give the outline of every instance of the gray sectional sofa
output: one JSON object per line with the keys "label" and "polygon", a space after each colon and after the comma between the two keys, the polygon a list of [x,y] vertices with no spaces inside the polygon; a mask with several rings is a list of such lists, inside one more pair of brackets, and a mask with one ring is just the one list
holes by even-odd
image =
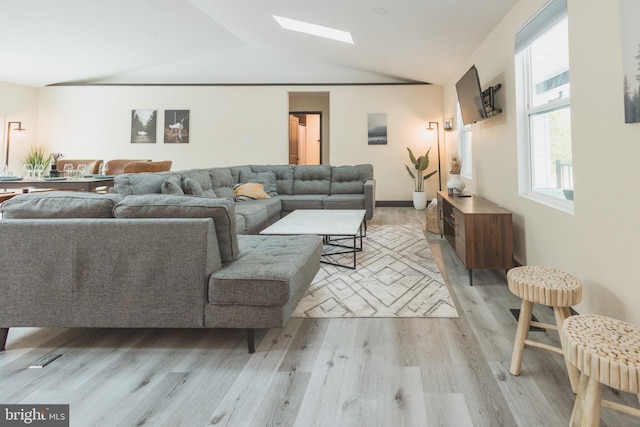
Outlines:
{"label": "gray sectional sofa", "polygon": [[[375,183],[372,164],[364,164],[352,166],[302,165],[250,165],[154,173],[128,174],[116,176],[112,192],[126,196],[158,193],[173,194],[190,194],[216,200],[225,199],[235,203],[236,223],[237,232],[241,234],[250,234],[258,232],[266,226],[296,209],[366,209],[365,222],[373,218],[375,203]],[[236,202],[233,186],[237,184],[255,182],[262,185],[271,198]]]}
{"label": "gray sectional sofa", "polygon": [[[4,349],[10,327],[69,327],[246,328],[249,351],[254,352],[254,329],[284,326],[319,269],[323,241],[318,236],[265,236],[251,235],[295,209],[365,209],[367,221],[373,216],[375,184],[371,165],[343,166],[250,166],[198,169],[185,171],[118,175],[110,194],[78,192],[51,192],[19,195],[1,205],[0,238],[0,351]],[[261,183],[271,197],[259,200],[235,201],[234,185],[249,182]]]}
{"label": "gray sectional sofa", "polygon": [[0,230],[0,350],[4,349],[9,327],[75,327],[246,328],[249,351],[254,352],[254,329],[259,328],[283,327],[319,269],[322,242],[318,236],[282,236],[236,235],[235,203],[229,200],[168,194],[119,195],[78,192],[49,192],[19,195],[1,205]]}

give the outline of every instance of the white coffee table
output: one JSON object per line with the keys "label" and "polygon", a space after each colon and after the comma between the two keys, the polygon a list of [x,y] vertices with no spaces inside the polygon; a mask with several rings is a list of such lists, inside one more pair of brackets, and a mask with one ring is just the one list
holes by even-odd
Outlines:
{"label": "white coffee table", "polygon": [[[260,234],[267,235],[293,235],[310,234],[322,236],[325,246],[329,246],[349,249],[345,251],[325,251],[322,255],[330,261],[322,260],[323,263],[354,269],[356,268],[356,253],[362,251],[362,245],[365,210],[328,210],[300,209],[294,211],[270,226],[261,231]],[[332,262],[331,256],[346,253],[353,253],[353,266]],[[341,244],[337,242],[351,239],[352,245]]]}

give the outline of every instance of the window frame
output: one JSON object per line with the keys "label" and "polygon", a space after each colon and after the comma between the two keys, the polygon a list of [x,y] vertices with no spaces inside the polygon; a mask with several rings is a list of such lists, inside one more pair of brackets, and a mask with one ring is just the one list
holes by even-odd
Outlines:
{"label": "window frame", "polygon": [[[568,213],[574,213],[574,201],[553,196],[534,189],[533,182],[533,157],[532,130],[530,124],[533,116],[568,108],[571,128],[571,93],[567,97],[531,107],[532,101],[532,81],[531,45],[551,29],[567,18],[566,3],[562,0],[552,0],[522,28],[527,32],[527,40],[524,46],[518,46],[518,34],[516,34],[515,70],[516,92],[516,112],[518,151],[518,181],[519,195],[532,200]],[[531,23],[535,23],[536,18],[544,15],[548,6],[555,10],[556,18],[553,24],[533,31],[525,27]],[[564,3],[565,7],[562,14],[557,15],[558,3]]]}
{"label": "window frame", "polygon": [[462,162],[462,166],[460,176],[469,179],[473,179],[473,166],[472,168],[473,161],[472,154],[473,139],[472,124],[465,125],[463,122],[459,103],[457,103],[457,122],[461,124],[458,128],[457,147],[457,152]]}

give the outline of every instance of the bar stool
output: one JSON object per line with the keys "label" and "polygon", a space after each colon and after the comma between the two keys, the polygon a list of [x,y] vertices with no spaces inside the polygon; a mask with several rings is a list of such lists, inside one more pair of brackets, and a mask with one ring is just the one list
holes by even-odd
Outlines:
{"label": "bar stool", "polygon": [[[527,339],[528,332],[531,325],[558,331],[565,319],[570,316],[570,307],[579,303],[582,297],[582,284],[576,277],[556,269],[538,266],[521,266],[509,270],[507,274],[508,287],[511,292],[522,299],[521,307],[514,344],[510,369],[510,373],[515,376],[520,375],[522,361],[525,345],[536,347],[548,350],[564,355],[562,349],[550,345]],[[540,304],[552,307],[554,312],[556,325],[552,325],[531,320],[534,303]],[[573,393],[577,392],[579,380],[579,371],[565,358],[565,362]]]}
{"label": "bar stool", "polygon": [[561,329],[566,357],[581,373],[578,391],[569,426],[599,426],[601,407],[613,409],[640,418],[640,410],[624,405],[602,399],[602,384],[615,389],[636,394],[640,403],[640,327],[618,320],[596,315],[580,315],[567,318]]}

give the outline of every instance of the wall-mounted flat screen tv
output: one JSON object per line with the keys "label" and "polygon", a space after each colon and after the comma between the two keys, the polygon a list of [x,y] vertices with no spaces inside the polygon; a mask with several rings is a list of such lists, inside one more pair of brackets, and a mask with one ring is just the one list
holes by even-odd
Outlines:
{"label": "wall-mounted flat screen tv", "polygon": [[456,89],[463,121],[465,125],[471,124],[487,118],[485,111],[483,100],[483,96],[476,67],[473,65],[460,79],[456,84]]}

